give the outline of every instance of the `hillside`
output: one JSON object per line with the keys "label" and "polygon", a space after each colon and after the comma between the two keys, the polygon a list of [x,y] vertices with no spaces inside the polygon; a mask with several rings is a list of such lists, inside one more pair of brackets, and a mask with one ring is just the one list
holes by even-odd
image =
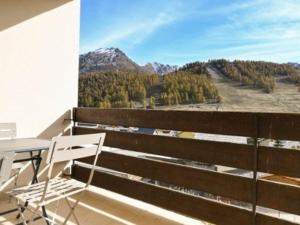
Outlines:
{"label": "hillside", "polygon": [[246,86],[262,90],[268,93],[274,92],[277,83],[279,83],[275,81],[281,81],[288,82],[296,84],[300,84],[300,70],[288,64],[278,64],[269,62],[257,61],[244,61],[236,60],[232,62],[223,59],[219,60],[211,60],[208,64],[208,66],[215,68],[225,76],[231,80],[239,82],[242,86]]}
{"label": "hillside", "polygon": [[80,56],[79,102],[80,106],[100,107],[107,108],[137,107],[189,109],[234,110],[300,112],[300,70],[297,63],[282,64],[260,61],[245,61],[237,60],[233,61],[223,60],[211,60],[207,62],[195,62],[189,63],[179,68],[158,63],[149,63],[144,66],[140,66],[119,49],[115,48],[101,49]]}
{"label": "hillside", "polygon": [[289,65],[297,69],[300,69],[300,64],[298,63],[289,62],[288,65]]}
{"label": "hillside", "polygon": [[93,107],[112,108],[154,107],[161,105],[195,104],[204,102],[210,99],[215,101],[219,101],[218,90],[207,75],[198,75],[188,72],[180,71],[161,76],[154,74],[127,72],[94,72],[86,73],[79,78],[79,106]]}
{"label": "hillside", "polygon": [[221,74],[217,71],[209,67],[209,71],[213,77],[214,83],[218,89],[223,101],[220,109],[224,110],[245,111],[263,111],[286,112],[300,112],[300,92],[298,91],[298,87],[290,83],[282,82],[277,82],[276,89],[271,94],[266,94],[259,90],[255,89],[250,89],[244,86],[240,86],[237,82],[233,82]]}
{"label": "hillside", "polygon": [[173,72],[177,69],[177,66],[167,65],[156,62],[152,63],[147,63],[146,65],[142,66],[139,65],[127,56],[124,52],[117,48],[99,48],[99,49],[80,55],[79,60],[79,71],[81,75],[88,72],[112,72],[127,71],[140,73],[141,72],[152,74],[156,74],[163,75]]}
{"label": "hillside", "polygon": [[241,86],[239,82],[233,81],[225,76],[214,68],[208,66],[208,71],[211,75],[211,79],[218,90],[219,95],[222,96],[222,103],[202,104],[195,104],[172,106],[164,106],[158,107],[159,109],[180,110],[205,110],[216,111],[214,110],[223,111],[235,111],[258,112],[279,112],[300,113],[300,92],[298,91],[298,87],[293,84],[284,82],[277,82],[276,89],[271,93],[267,94],[261,90],[257,89],[250,88],[246,86]]}

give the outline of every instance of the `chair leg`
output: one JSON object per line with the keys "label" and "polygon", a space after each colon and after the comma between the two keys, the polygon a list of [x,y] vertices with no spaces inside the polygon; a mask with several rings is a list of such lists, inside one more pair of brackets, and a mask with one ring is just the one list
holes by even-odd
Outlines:
{"label": "chair leg", "polygon": [[[19,205],[18,209],[19,211],[19,218],[20,216],[23,220],[23,222],[17,225],[28,225],[37,220],[40,219],[44,218],[47,224],[50,225],[49,218],[44,216],[39,216],[38,213],[38,212],[41,207],[42,206],[37,206],[33,211],[29,209],[28,210],[28,206]],[[32,214],[31,218],[27,220],[25,216],[24,215],[24,211],[27,210]],[[38,217],[36,217],[37,215]]]}
{"label": "chair leg", "polygon": [[[26,209],[28,205],[28,202],[24,202],[26,203],[21,207],[21,212],[23,213]],[[19,219],[21,215],[19,214],[21,213],[19,213],[16,218]]]}
{"label": "chair leg", "polygon": [[[52,220],[50,222],[51,225],[53,225],[57,222],[55,221],[57,218],[57,214],[58,216],[57,212],[59,207],[60,200],[59,200],[57,201],[56,202],[56,206],[54,212],[53,210],[54,215],[52,215]],[[48,219],[48,216],[47,217]]]}
{"label": "chair leg", "polygon": [[27,221],[26,225],[28,225],[32,222],[34,221],[35,216],[36,216],[38,211],[40,208],[40,206],[38,206],[32,211],[32,215],[31,218]]}
{"label": "chair leg", "polygon": [[17,186],[20,173],[21,169],[18,169],[15,175],[13,176],[15,176],[14,179],[14,188],[18,187]]}
{"label": "chair leg", "polygon": [[71,209],[69,213],[66,217],[62,225],[66,225],[72,214],[74,214],[74,210],[78,204],[79,203],[79,199],[78,198],[72,207],[71,205]]}
{"label": "chair leg", "polygon": [[28,225],[26,219],[26,218],[23,213],[23,207],[17,199],[16,202],[19,214],[20,217],[18,217],[22,219],[22,223],[25,225]]}
{"label": "chair leg", "polygon": [[42,212],[43,216],[45,219],[47,225],[50,225],[50,222],[48,220],[48,218],[49,220],[48,215],[46,211],[46,207],[44,206],[42,206]]}
{"label": "chair leg", "polygon": [[67,203],[67,204],[72,212],[71,212],[77,224],[78,225],[80,225],[79,221],[75,213],[72,209],[71,203],[70,202],[67,196],[65,199]]}

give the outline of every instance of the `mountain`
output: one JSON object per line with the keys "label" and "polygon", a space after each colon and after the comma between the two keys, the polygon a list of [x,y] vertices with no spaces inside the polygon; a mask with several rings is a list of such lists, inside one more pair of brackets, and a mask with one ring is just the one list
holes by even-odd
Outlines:
{"label": "mountain", "polygon": [[148,63],[144,66],[140,66],[132,60],[123,52],[117,48],[99,48],[99,49],[80,55],[79,64],[79,69],[80,73],[93,72],[98,72],[96,71],[105,72],[110,71],[114,72],[121,71],[127,71],[144,72],[152,74],[155,73],[162,75],[172,72],[176,71],[178,66],[173,66],[166,64],[166,65],[156,62],[152,63]]}
{"label": "mountain", "polygon": [[156,72],[152,64],[153,63],[148,63],[141,67],[143,70],[144,71],[151,74],[157,73]]}
{"label": "mountain", "polygon": [[80,55],[79,64],[79,69],[80,73],[100,71],[141,71],[141,67],[132,60],[123,52],[120,49],[116,48],[99,48],[99,49]]}
{"label": "mountain", "polygon": [[156,62],[152,63],[148,63],[142,67],[145,71],[152,73],[156,73],[162,75],[163,75],[176,71],[178,68],[178,66],[174,65],[163,64]]}

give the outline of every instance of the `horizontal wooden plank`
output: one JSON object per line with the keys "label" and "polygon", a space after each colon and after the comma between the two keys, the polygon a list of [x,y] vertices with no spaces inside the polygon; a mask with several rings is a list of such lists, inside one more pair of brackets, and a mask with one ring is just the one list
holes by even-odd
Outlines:
{"label": "horizontal wooden plank", "polygon": [[299,223],[295,223],[282,219],[269,216],[263,214],[257,213],[256,216],[256,225],[299,225]]}
{"label": "horizontal wooden plank", "polygon": [[253,153],[254,149],[253,146],[248,145],[218,142],[181,138],[142,134],[126,132],[112,131],[101,129],[86,128],[74,127],[72,132],[76,135],[102,132],[106,132],[106,138],[104,144],[106,146],[130,150],[146,153],[190,160],[239,168],[251,170],[253,167]]}
{"label": "horizontal wooden plank", "polygon": [[258,169],[259,171],[268,173],[288,176],[295,177],[300,177],[300,152],[299,150],[289,149],[284,149],[269,147],[260,146],[258,149]]}
{"label": "horizontal wooden plank", "polygon": [[260,112],[258,121],[259,125],[259,136],[265,138],[283,140],[293,140],[300,141],[300,114],[298,113],[288,113],[290,114],[282,113],[261,113]]}
{"label": "horizontal wooden plank", "polygon": [[[97,165],[106,168],[142,177],[160,181],[178,186],[201,191],[246,202],[252,202],[252,179],[244,177],[231,175],[217,172],[194,168],[186,166],[154,160],[140,158],[107,152],[102,151]],[[79,161],[92,164],[93,162],[93,158],[86,158]]]}
{"label": "horizontal wooden plank", "polygon": [[[93,179],[92,184],[96,186],[148,203],[179,213],[195,218],[222,225],[251,225],[251,213],[247,210],[232,206],[227,205],[214,201],[186,194],[168,189],[137,181],[130,180],[102,172],[96,172]],[[90,170],[76,165],[73,167],[73,177],[81,181],[86,181]]]}
{"label": "horizontal wooden plank", "polygon": [[263,180],[257,180],[257,204],[261,206],[278,210],[283,211],[294,214],[300,215],[300,187],[298,186],[291,185],[280,183]]}
{"label": "horizontal wooden plank", "polygon": [[74,118],[75,122],[92,123],[110,125],[114,125],[138,127],[149,128],[173,130],[210,133],[231,135],[255,137],[257,132],[257,119],[256,114],[243,112],[219,112],[189,111],[178,111],[154,110],[120,109],[110,109],[88,108],[75,108]]}
{"label": "horizontal wooden plank", "polygon": [[149,110],[115,109],[83,108],[74,108],[74,118],[76,122],[97,123],[101,124],[114,125],[132,126],[150,128],[174,130],[200,132],[222,134],[243,136],[256,137],[256,135],[262,138],[290,140],[296,140],[300,141],[300,114],[294,113],[259,113],[237,112],[214,112],[192,111],[183,111]]}

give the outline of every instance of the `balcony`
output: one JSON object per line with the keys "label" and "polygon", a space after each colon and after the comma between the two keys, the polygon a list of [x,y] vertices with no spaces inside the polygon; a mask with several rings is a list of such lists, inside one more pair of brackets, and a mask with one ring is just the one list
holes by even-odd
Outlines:
{"label": "balcony", "polygon": [[[206,223],[230,225],[267,225],[271,224],[290,225],[300,224],[300,151],[296,149],[299,145],[300,135],[300,114],[220,112],[202,112],[116,109],[74,108],[72,135],[106,132],[105,148],[101,154],[98,164],[98,168],[93,180],[94,187],[87,193],[77,212],[82,224],[121,224],[201,224]],[[91,160],[87,158],[73,163],[71,176],[80,181],[86,181]],[[270,144],[270,140],[288,140],[296,148],[284,147],[275,147]],[[1,224],[11,224],[14,220],[14,214],[7,217],[0,217]],[[0,208],[9,208],[6,201],[1,201]],[[207,134],[214,135],[214,140],[205,140]],[[196,135],[175,135],[183,132]],[[157,135],[153,130],[164,130]],[[171,136],[167,136],[169,131],[173,131]],[[58,213],[63,219],[64,213]],[[41,220],[36,224],[44,224]]]}

